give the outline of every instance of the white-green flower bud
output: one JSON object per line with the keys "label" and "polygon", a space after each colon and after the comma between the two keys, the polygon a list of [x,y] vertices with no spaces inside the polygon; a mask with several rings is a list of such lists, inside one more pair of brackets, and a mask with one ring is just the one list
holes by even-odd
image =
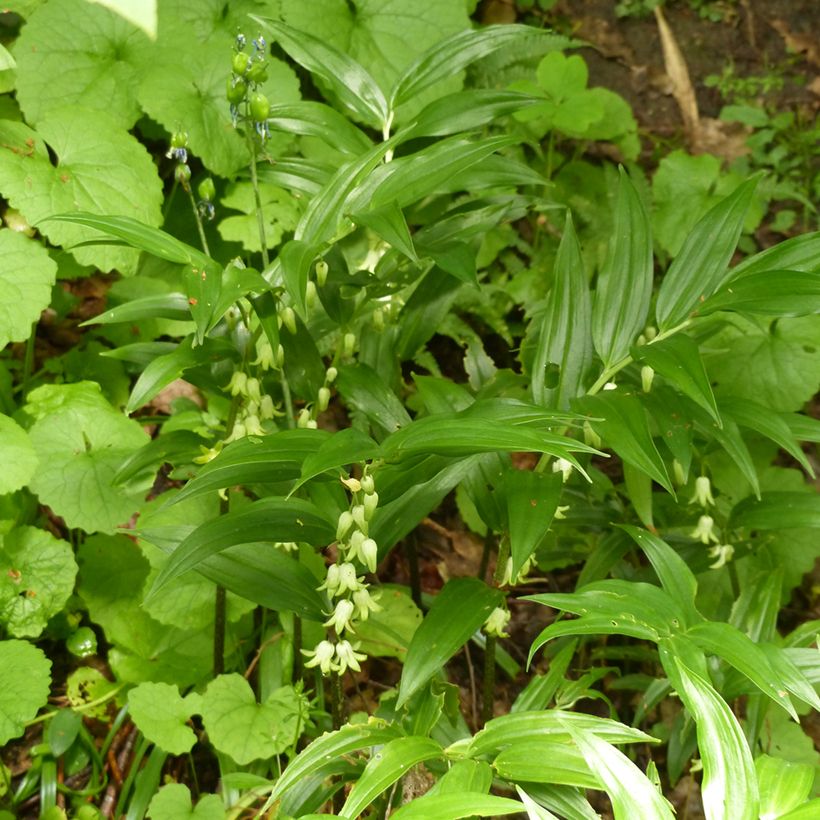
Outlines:
{"label": "white-green flower bud", "polygon": [[297,420],[297,427],[301,429],[309,428],[308,422],[311,421],[311,416],[310,412],[307,408],[303,408],[299,413]]}
{"label": "white-green flower bud", "polygon": [[378,559],[378,547],[374,539],[370,538],[366,538],[361,544],[360,553],[362,561],[370,572],[375,572],[377,567]]}
{"label": "white-green flower bud", "polygon": [[641,368],[641,380],[643,393],[650,393],[655,373],[654,369],[651,366],[645,365]]}
{"label": "white-green flower bud", "polygon": [[289,306],[284,306],[279,313],[279,317],[283,324],[292,335],[297,334],[296,316],[294,310]]}
{"label": "white-green flower bud", "polygon": [[330,618],[323,624],[326,626],[332,626],[339,635],[345,630],[354,632],[352,621],[356,607],[354,603],[346,598],[338,601]]}
{"label": "white-green flower bud", "polygon": [[317,297],[317,290],[316,285],[311,279],[306,284],[305,304],[308,309],[312,309],[315,305]]}
{"label": "white-green flower bud", "polygon": [[363,501],[364,514],[367,521],[370,521],[378,506],[379,498],[378,494],[375,492],[365,494]]}
{"label": "white-green flower bud", "polygon": [[247,374],[240,370],[238,370],[233,372],[227,389],[232,396],[246,395],[247,383],[248,379]]}
{"label": "white-green flower bud", "polygon": [[261,425],[260,420],[257,415],[253,414],[246,417],[243,421],[247,435],[261,436],[265,435],[265,430]]}
{"label": "white-green flower bud", "polygon": [[330,390],[324,386],[319,389],[318,393],[316,406],[319,412],[324,412],[328,408],[331,396]]}
{"label": "white-green flower bud", "polygon": [[333,662],[336,652],[336,648],[333,643],[327,640],[323,640],[316,646],[314,650],[301,650],[303,654],[309,658],[304,665],[306,668],[319,667],[323,675],[327,675],[336,668]]}
{"label": "white-green flower bud", "polygon": [[353,517],[349,510],[345,510],[340,514],[337,525],[336,538],[337,541],[343,541],[355,523]]}
{"label": "white-green flower bud", "polygon": [[285,358],[285,354],[284,347],[279,343],[274,358],[274,362],[277,369],[281,369],[283,366]]}
{"label": "white-green flower bud", "polygon": [[673,480],[677,486],[682,486],[686,484],[686,476],[684,472],[683,467],[677,459],[673,459]]}
{"label": "white-green flower bud", "polygon": [[351,357],[355,351],[356,337],[354,333],[350,332],[344,334],[343,339],[343,355],[346,357]]}
{"label": "white-green flower bud", "polygon": [[321,260],[316,263],[315,268],[316,279],[319,286],[322,287],[326,282],[328,274],[328,264],[323,260]]}
{"label": "white-green flower bud", "polygon": [[695,490],[694,494],[690,500],[690,503],[696,503],[706,509],[709,505],[714,506],[715,502],[712,493],[710,479],[706,476],[698,476],[695,481]]}
{"label": "white-green flower bud", "polygon": [[504,630],[510,620],[511,615],[509,611],[500,607],[496,607],[490,614],[485,623],[483,629],[487,635],[498,637],[510,637]]}
{"label": "white-green flower bud", "polygon": [[583,430],[584,440],[586,444],[597,449],[601,448],[602,441],[600,437],[591,425],[589,421],[585,421],[583,425]]}
{"label": "white-green flower bud", "polygon": [[363,621],[368,619],[370,612],[376,612],[381,610],[382,608],[374,599],[369,592],[366,586],[362,585],[360,589],[354,592],[352,596],[352,600],[356,607],[356,617]]}
{"label": "white-green flower bud", "polygon": [[332,366],[326,370],[325,380],[328,385],[332,384],[335,380],[338,374],[338,369]]}
{"label": "white-green flower bud", "polygon": [[362,476],[360,482],[360,486],[362,491],[367,494],[373,493],[375,488],[375,483],[373,478],[370,474],[366,474]]}
{"label": "white-green flower bud", "polygon": [[552,470],[554,473],[561,472],[563,482],[566,482],[570,477],[574,468],[573,464],[567,460],[559,457],[552,465]]}
{"label": "white-green flower bud", "polygon": [[356,524],[361,530],[366,531],[367,524],[365,512],[365,506],[358,504],[351,507],[351,513]]}
{"label": "white-green flower bud", "polygon": [[275,414],[275,409],[272,397],[266,394],[267,395],[262,396],[260,403],[259,412],[260,418],[264,420],[269,420],[274,418]]}
{"label": "white-green flower bud", "polygon": [[644,334],[648,342],[650,342],[656,338],[658,331],[654,326],[649,326],[644,329]]}
{"label": "white-green flower bud", "polygon": [[261,400],[261,388],[259,380],[256,378],[252,377],[247,379],[245,391],[246,396],[253,401],[259,403]]}

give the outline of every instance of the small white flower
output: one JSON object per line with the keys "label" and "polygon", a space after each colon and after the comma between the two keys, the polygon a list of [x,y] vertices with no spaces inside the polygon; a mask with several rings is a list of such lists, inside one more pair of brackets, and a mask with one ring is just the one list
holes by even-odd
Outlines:
{"label": "small white flower", "polygon": [[719,539],[714,532],[714,521],[712,517],[708,515],[701,515],[695,528],[690,534],[690,537],[698,539],[704,544],[715,543],[719,543]]}
{"label": "small white flower", "polygon": [[370,612],[377,612],[382,610],[382,608],[368,591],[367,587],[363,585],[360,589],[353,593],[353,601],[356,607],[356,615],[362,622],[368,619]]}
{"label": "small white flower", "polygon": [[710,568],[715,569],[723,567],[728,561],[732,560],[734,552],[734,547],[729,544],[724,545],[718,545],[709,549],[708,553],[710,557],[716,559],[715,563],[710,564]]}
{"label": "small white flower", "polygon": [[314,650],[301,650],[303,654],[310,658],[304,663],[305,667],[310,668],[318,666],[322,674],[326,675],[335,670],[335,666],[333,660],[336,653],[336,647],[329,640],[323,640],[316,646]]}
{"label": "small white flower", "polygon": [[261,402],[261,388],[259,380],[254,377],[246,379],[245,395],[253,401],[257,403]]}
{"label": "small white flower", "polygon": [[556,509],[554,516],[555,520],[564,520],[566,517],[566,512],[570,509],[570,505],[558,505]]}
{"label": "small white flower", "polygon": [[504,630],[510,620],[511,615],[509,611],[501,607],[496,607],[490,614],[483,627],[485,634],[497,637],[510,637]]}
{"label": "small white flower", "polygon": [[242,422],[238,421],[235,423],[231,433],[225,441],[227,443],[244,438],[247,434],[245,426]]}
{"label": "small white flower", "polygon": [[266,434],[257,415],[248,415],[243,421],[247,435],[252,435],[261,436]]}
{"label": "small white flower", "polygon": [[617,384],[613,382],[608,382],[603,386],[602,390],[607,391],[616,390],[617,388]]}
{"label": "small white flower", "polygon": [[275,367],[274,352],[268,340],[264,339],[257,344],[257,359],[252,363],[256,366],[260,366],[263,371],[267,371]]}
{"label": "small white flower", "polygon": [[361,559],[370,572],[375,572],[377,567],[378,559],[378,547],[376,542],[371,538],[367,538],[362,542],[359,554]]}
{"label": "small white flower", "polygon": [[356,567],[351,563],[345,562],[339,565],[338,574],[339,572],[338,589],[337,594],[341,595],[347,592],[351,592],[355,593],[364,588],[363,579],[357,576]]}
{"label": "small white flower", "polygon": [[337,603],[333,613],[329,619],[323,624],[326,626],[332,626],[339,635],[345,630],[354,631],[351,622],[356,608],[353,602],[347,599],[342,599]]}
{"label": "small white flower", "polygon": [[271,396],[266,394],[261,399],[259,409],[260,418],[264,420],[272,420],[275,416],[275,408],[273,400]]}
{"label": "small white flower", "polygon": [[358,645],[355,646],[346,640],[342,640],[336,646],[336,655],[337,661],[336,666],[336,670],[340,674],[344,674],[348,668],[352,669],[357,672],[362,671],[359,662],[366,659],[366,654],[357,652],[356,649]]}
{"label": "small white flower", "polygon": [[364,497],[363,504],[366,521],[370,521],[378,506],[379,498],[378,494],[375,491],[368,493]]}
{"label": "small white flower", "polygon": [[236,370],[232,375],[229,383],[226,389],[230,392],[231,396],[245,395],[246,391],[248,378],[246,374],[242,371]]}
{"label": "small white flower", "polygon": [[559,458],[552,464],[552,471],[555,473],[561,472],[563,481],[566,482],[569,478],[574,468],[571,462],[563,458]]}
{"label": "small white flower", "polygon": [[321,590],[327,590],[331,596],[335,596],[339,590],[340,578],[340,567],[336,564],[332,564],[327,567],[326,578],[324,582],[316,589]]}
{"label": "small white flower", "polygon": [[695,491],[689,503],[696,503],[706,509],[709,505],[714,506],[715,502],[712,493],[710,479],[706,476],[698,476],[695,481]]}
{"label": "small white flower", "polygon": [[367,531],[367,523],[365,509],[364,505],[360,504],[352,505],[351,512],[355,523],[359,529],[366,533]]}
{"label": "small white flower", "polygon": [[297,427],[301,429],[308,428],[311,417],[310,410],[303,408],[299,413],[297,420]]}

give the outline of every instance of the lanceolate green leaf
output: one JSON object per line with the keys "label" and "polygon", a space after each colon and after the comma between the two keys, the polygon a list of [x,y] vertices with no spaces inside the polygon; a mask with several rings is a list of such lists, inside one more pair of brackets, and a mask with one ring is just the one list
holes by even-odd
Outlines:
{"label": "lanceolate green leaf", "polygon": [[294,489],[314,477],[328,471],[341,468],[354,463],[360,463],[377,457],[380,451],[379,446],[368,436],[355,428],[349,428],[339,431],[323,442],[317,451],[307,456],[303,462],[300,481],[295,485]]}
{"label": "lanceolate green leaf", "polygon": [[401,678],[397,706],[401,706],[437,672],[442,669],[445,664],[483,623],[492,611],[502,600],[502,593],[473,578],[459,578],[448,582],[437,596],[429,612],[411,640]]}
{"label": "lanceolate green leaf", "polygon": [[767,249],[747,258],[731,270],[731,279],[735,280],[750,275],[773,270],[812,271],[820,270],[820,232],[813,232],[790,238]]}
{"label": "lanceolate green leaf", "polygon": [[389,389],[376,372],[363,362],[355,365],[346,365],[340,368],[335,385],[343,397],[353,406],[366,416],[374,429],[384,432],[392,432],[410,424],[410,417],[393,391]]}
{"label": "lanceolate green leaf", "polygon": [[379,85],[361,65],[326,42],[304,31],[300,31],[278,21],[255,18],[262,28],[271,33],[286,52],[297,62],[330,86],[341,102],[352,112],[371,126],[381,128],[388,120],[389,113],[387,101]]}
{"label": "lanceolate green leaf", "polygon": [[632,354],[635,359],[648,365],[708,412],[719,426],[722,424],[709,379],[699,353],[698,345],[688,336],[682,333],[678,333],[655,344],[648,344],[632,348]]}
{"label": "lanceolate green leaf", "polygon": [[696,311],[700,317],[718,311],[728,311],[769,316],[802,316],[820,313],[820,271],[769,270],[752,273],[733,279],[704,302]]}
{"label": "lanceolate green leaf", "polygon": [[786,528],[820,527],[820,496],[811,492],[772,491],[763,493],[759,499],[749,498],[742,501],[732,510],[730,524],[734,527],[743,527],[750,530],[775,530]]}
{"label": "lanceolate green leaf", "polygon": [[563,483],[560,475],[513,469],[506,473],[504,482],[508,515],[512,564],[512,578],[517,577],[527,559],[531,556],[549,529],[559,500]]}
{"label": "lanceolate green leaf", "polygon": [[322,545],[332,542],[335,533],[332,526],[314,505],[301,499],[286,499],[274,497],[261,500],[201,525],[179,545],[155,581],[149,596],[156,595],[168,581],[197,566],[204,559],[234,545],[262,541],[294,541]]}
{"label": "lanceolate green leaf", "polygon": [[473,816],[488,817],[496,817],[522,812],[522,806],[520,802],[507,798],[467,791],[454,794],[444,794],[426,795],[402,806],[399,810],[390,814],[391,820],[456,820]]}
{"label": "lanceolate green leaf", "polygon": [[[564,232],[559,247],[554,270],[555,278],[546,309],[542,315],[537,336],[537,345],[532,366],[531,389],[534,402],[564,410],[568,409],[570,401],[583,392],[583,380],[592,358],[590,339],[590,297],[579,244],[574,229],[571,216],[567,211]],[[558,367],[556,386],[548,386],[546,379],[548,367]]]}
{"label": "lanceolate green leaf", "polygon": [[367,227],[414,262],[419,262],[406,221],[400,207],[393,201],[376,208],[352,214],[351,219],[356,223]]}
{"label": "lanceolate green leaf", "polygon": [[372,144],[366,135],[346,118],[328,105],[316,102],[302,101],[272,105],[267,120],[270,127],[282,130],[287,133],[318,137],[343,152],[356,156],[371,148]]}
{"label": "lanceolate green leaf", "polygon": [[181,293],[169,293],[159,296],[151,296],[138,298],[112,308],[87,321],[82,325],[101,324],[111,324],[131,322],[137,322],[148,319],[170,319],[183,321],[191,318],[187,296]]}
{"label": "lanceolate green leaf", "polygon": [[410,736],[395,739],[386,744],[368,763],[351,790],[339,816],[353,820],[361,816],[361,812],[382,792],[417,764],[443,755],[442,747],[435,741],[425,737]]}
{"label": "lanceolate green leaf", "polygon": [[696,723],[699,751],[703,764],[703,778],[702,793],[705,816],[709,820],[757,820],[759,799],[754,763],[746,740],[734,714],[708,681],[690,669],[685,663],[675,657],[676,672],[673,677],[676,689]]}
{"label": "lanceolate green leaf", "polygon": [[515,742],[500,752],[493,761],[493,766],[499,776],[505,780],[516,782],[551,783],[567,785],[585,789],[597,789],[602,787],[599,779],[592,773],[583,753],[564,739],[543,738]]}
{"label": "lanceolate green leaf", "polygon": [[656,314],[660,330],[668,329],[687,319],[700,303],[712,295],[731,274],[727,267],[736,246],[746,213],[759,179],[755,177],[743,183],[731,194],[716,204],[695,226],[684,242],[683,246],[666,273],[659,291]]}
{"label": "lanceolate green leaf", "polygon": [[608,255],[599,275],[592,317],[592,334],[596,350],[606,367],[624,358],[639,332],[643,329],[649,309],[653,277],[652,234],[648,215],[639,195],[625,171],[621,168],[614,218],[613,234]]}
{"label": "lanceolate green leaf", "polygon": [[634,395],[618,395],[609,391],[601,395],[584,397],[578,401],[578,406],[581,410],[597,420],[590,423],[603,439],[605,446],[611,446],[620,457],[645,473],[662,486],[674,497],[675,493],[663,461],[650,434],[648,418],[640,401]]}

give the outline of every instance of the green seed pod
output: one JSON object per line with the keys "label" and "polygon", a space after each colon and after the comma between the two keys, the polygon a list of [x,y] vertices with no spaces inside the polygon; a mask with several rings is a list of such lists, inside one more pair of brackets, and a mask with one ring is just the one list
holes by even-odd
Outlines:
{"label": "green seed pod", "polygon": [[187,164],[178,164],[175,169],[175,177],[178,183],[180,183],[186,190],[191,177],[191,170]]}
{"label": "green seed pod", "polygon": [[237,105],[244,99],[247,92],[247,85],[244,80],[240,79],[234,80],[233,78],[229,77],[227,81],[226,96],[229,102],[234,105]]}
{"label": "green seed pod", "polygon": [[186,132],[177,131],[172,134],[171,141],[171,148],[183,148],[187,147],[188,141],[188,136]]}
{"label": "green seed pod", "polygon": [[214,200],[216,192],[214,183],[211,177],[207,177],[199,183],[197,190],[200,199],[210,202]]}
{"label": "green seed pod", "polygon": [[234,56],[232,62],[232,67],[233,73],[239,76],[245,76],[250,69],[252,64],[252,60],[250,56],[244,52],[237,52]]}
{"label": "green seed pod", "polygon": [[250,97],[249,106],[250,104],[250,112],[252,119],[256,122],[262,122],[267,119],[270,111],[270,104],[266,96],[260,92],[253,92]]}
{"label": "green seed pod", "polygon": [[247,77],[248,81],[257,84],[262,84],[268,79],[267,71],[267,65],[263,62],[254,62],[247,73]]}
{"label": "green seed pod", "polygon": [[71,654],[82,659],[96,654],[97,650],[97,640],[94,631],[88,627],[80,627],[71,635],[66,639],[66,647]]}

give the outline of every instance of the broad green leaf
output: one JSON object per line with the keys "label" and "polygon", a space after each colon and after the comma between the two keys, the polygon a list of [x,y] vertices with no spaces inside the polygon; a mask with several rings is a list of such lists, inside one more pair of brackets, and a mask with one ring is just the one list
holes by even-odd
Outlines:
{"label": "broad green leaf", "polygon": [[205,559],[235,545],[263,541],[304,542],[323,545],[332,542],[335,534],[333,527],[314,505],[302,499],[270,497],[260,500],[199,526],[180,544],[163,570],[156,579],[148,597],[156,595],[167,582],[188,570],[195,568]]}
{"label": "broad green leaf", "polygon": [[717,203],[692,229],[663,279],[658,296],[656,314],[660,330],[665,330],[673,327],[689,317],[701,302],[713,294],[731,274],[727,267],[737,243],[746,213],[760,177],[755,177],[739,185],[734,192]]}
{"label": "broad green leaf", "polygon": [[605,366],[609,366],[625,357],[637,335],[643,328],[647,317],[652,290],[653,270],[652,237],[648,214],[639,195],[624,169],[620,168],[620,177],[615,207],[613,233],[607,257],[599,274],[595,302],[592,314],[592,337],[597,351]]}
{"label": "broad green leaf", "polygon": [[[0,232],[0,252],[3,262],[0,272],[0,349],[5,348],[8,343],[26,341],[32,332],[32,325],[51,301],[51,289],[57,275],[57,266],[40,243],[30,239],[21,233],[3,228]],[[5,185],[0,182],[0,189],[5,190]]]}
{"label": "broad green leaf", "polygon": [[491,25],[480,29],[469,29],[455,33],[429,48],[404,69],[393,86],[390,97],[390,107],[394,109],[442,80],[455,75],[471,64],[499,50],[514,45],[518,40],[531,38],[532,31],[528,26],[510,25]]}
{"label": "broad green leaf", "polygon": [[174,351],[154,358],[143,370],[133,388],[125,409],[126,413],[130,414],[149,402],[164,388],[177,379],[181,377],[185,370],[203,362],[202,346],[192,349],[192,337],[187,337],[177,347]]}
{"label": "broad green leaf", "polygon": [[511,577],[516,578],[525,563],[533,553],[549,530],[560,497],[563,484],[560,475],[513,469],[507,472],[504,481],[508,518],[512,564]]}
{"label": "broad green leaf", "polygon": [[756,254],[748,257],[732,269],[732,279],[739,279],[746,276],[772,270],[813,271],[820,269],[820,232],[812,232],[790,238]]}
{"label": "broad green leaf", "polygon": [[619,750],[592,733],[585,733],[574,728],[571,723],[567,723],[567,728],[586,763],[605,789],[611,800],[615,820],[630,820],[634,818],[644,820],[672,820],[674,813],[670,805],[655,786],[637,766]]}
{"label": "broad green leaf", "polygon": [[814,820],[820,810],[820,798],[816,798],[786,813],[778,816],[778,820]]}
{"label": "broad green leaf", "polygon": [[398,738],[387,743],[371,758],[351,790],[342,808],[340,816],[354,819],[361,816],[361,812],[381,793],[414,766],[424,761],[443,756],[443,750],[440,744],[430,738],[411,736]]}
{"label": "broad green leaf", "polygon": [[757,820],[759,805],[758,789],[754,765],[748,745],[738,721],[726,703],[707,680],[693,671],[681,659],[671,658],[675,668],[674,685],[696,724],[699,753],[703,764],[702,796],[706,820]]}
{"label": "broad green leaf", "polygon": [[[79,263],[129,275],[135,272],[139,252],[130,248],[96,244],[74,247],[89,240],[96,242],[100,237],[96,230],[62,221],[45,220],[55,214],[77,211],[128,216],[148,225],[157,226],[161,220],[162,190],[156,167],[145,148],[106,113],[69,106],[49,111],[39,122],[37,132],[18,122],[0,121],[0,191],[31,224],[43,223],[38,227],[51,243],[68,247]],[[47,145],[56,156],[56,162],[52,162]]]}
{"label": "broad green leaf", "polygon": [[72,593],[77,569],[71,546],[65,541],[54,538],[48,531],[26,526],[14,529],[9,533],[0,536],[0,620],[9,634],[15,637],[38,637],[44,630],[50,618],[62,610]]}
{"label": "broad green leaf", "polygon": [[193,431],[185,430],[173,430],[161,434],[144,445],[123,461],[114,477],[114,483],[119,485],[124,484],[146,470],[155,470],[165,462],[177,464],[190,463],[194,457],[200,456],[206,439]]}
{"label": "broad green leaf", "polygon": [[687,626],[703,620],[695,608],[695,597],[697,590],[697,579],[683,559],[664,541],[652,533],[631,525],[619,525],[638,545],[646,555],[657,575],[665,592],[671,596],[677,605],[686,616]]}
{"label": "broad green leaf", "polygon": [[485,761],[464,758],[451,763],[450,767],[434,785],[427,794],[431,796],[437,795],[469,792],[475,794],[485,794],[489,793],[493,780],[493,774],[490,765]]}
{"label": "broad green leaf", "polygon": [[759,499],[751,498],[745,499],[735,506],[731,514],[731,527],[743,527],[750,530],[774,530],[785,528],[820,527],[820,496],[810,492],[782,492],[773,491],[763,493]]}
{"label": "broad green leaf", "polygon": [[760,819],[765,820],[773,820],[787,814],[791,810],[805,803],[810,796],[815,776],[815,769],[810,765],[792,762],[764,754],[756,758],[755,766],[760,792]]}
{"label": "broad green leaf", "polygon": [[593,427],[603,440],[605,445],[611,447],[624,460],[645,473],[662,486],[674,497],[675,493],[665,465],[650,434],[648,417],[639,399],[632,395],[619,395],[613,390],[601,395],[584,397],[577,402],[578,408],[596,420],[590,421]]}
{"label": "broad green leaf", "polygon": [[244,765],[259,759],[266,759],[283,752],[295,744],[307,718],[307,702],[290,685],[276,689],[262,704],[258,704],[250,684],[240,675],[235,673],[216,677],[208,686],[202,698],[201,707],[202,719],[210,740],[217,750],[230,756],[237,764]]}
{"label": "broad green leaf", "polygon": [[0,683],[0,745],[5,745],[10,740],[24,734],[26,723],[34,718],[38,712],[47,702],[51,680],[51,662],[46,657],[42,650],[25,641],[15,640],[0,641],[0,666],[4,671]]}
{"label": "broad green leaf", "polygon": [[[590,296],[580,248],[568,209],[564,230],[555,263],[555,278],[546,309],[542,315],[536,337],[536,349],[532,365],[531,389],[534,402],[567,410],[571,401],[583,392],[583,380],[592,358],[590,339]],[[547,384],[547,370],[558,368],[556,385]]]}
{"label": "broad green leaf", "polygon": [[414,119],[408,128],[399,133],[403,140],[426,136],[445,136],[474,130],[515,112],[541,102],[541,98],[533,95],[503,90],[469,89],[439,98],[427,105]]}
{"label": "broad green leaf", "polygon": [[278,158],[275,165],[263,166],[258,169],[258,177],[261,181],[271,183],[309,197],[315,196],[329,181],[335,169],[331,166],[317,160],[294,157],[288,158]]}
{"label": "broad green leaf", "polygon": [[146,816],[153,820],[224,820],[226,815],[223,801],[220,796],[212,794],[206,794],[202,796],[194,808],[190,792],[187,786],[181,783],[171,783],[161,787],[151,799]]}
{"label": "broad green leaf", "polygon": [[448,582],[436,597],[429,612],[413,637],[409,647],[400,683],[397,707],[401,707],[450,659],[482,624],[502,599],[502,593],[473,578],[458,578]]}
{"label": "broad green leaf", "polygon": [[25,486],[30,480],[36,471],[38,463],[38,458],[27,433],[10,417],[0,414],[0,462],[5,466],[0,476],[0,495],[15,492]]}
{"label": "broad green leaf", "polygon": [[786,650],[779,646],[764,642],[759,645],[767,657],[770,665],[774,671],[777,681],[783,688],[814,709],[820,711],[820,699],[806,672],[795,663]]}
{"label": "broad green leaf", "polygon": [[[260,252],[262,248],[257,212],[256,197],[252,184],[244,180],[228,185],[224,196],[219,199],[220,214],[225,214],[217,226],[220,237],[229,242],[239,242],[247,251]],[[270,250],[281,245],[284,236],[293,232],[301,214],[300,202],[291,193],[273,184],[260,182],[258,186],[259,198],[262,213],[266,247]],[[227,213],[222,209],[228,209]]]}
{"label": "broad green leaf", "polygon": [[346,401],[367,417],[373,428],[382,432],[391,433],[410,424],[410,418],[401,402],[371,367],[363,363],[352,365],[346,365],[338,369],[338,373],[335,385]]}
{"label": "broad green leaf", "polygon": [[529,739],[524,743],[514,743],[503,750],[496,756],[492,765],[501,779],[515,782],[542,783],[553,783],[588,789],[600,789],[600,782],[592,773],[580,751],[568,743],[566,739],[540,739]]}
{"label": "broad green leaf", "polygon": [[170,754],[179,755],[188,753],[197,741],[194,731],[187,724],[192,715],[198,712],[201,707],[201,696],[193,692],[183,698],[179,693],[178,687],[163,683],[144,682],[128,692],[129,711],[132,719],[145,737]]}
{"label": "broad green leaf", "polygon": [[374,232],[386,242],[409,258],[412,262],[418,262],[418,258],[409,229],[401,209],[396,202],[392,201],[374,209],[351,214],[350,217],[354,223],[365,226]]}
{"label": "broad green leaf", "polygon": [[632,348],[632,354],[635,359],[650,366],[670,383],[706,410],[719,426],[722,424],[709,379],[703,364],[697,344],[686,334],[678,333],[655,344],[648,344]]}
{"label": "broad green leaf", "polygon": [[468,817],[497,817],[521,812],[523,806],[520,802],[507,798],[467,791],[456,794],[427,795],[407,803],[389,816],[395,820],[455,820]]}
{"label": "broad green leaf", "polygon": [[309,480],[330,470],[336,470],[350,464],[359,463],[376,458],[380,453],[379,446],[368,436],[355,428],[346,428],[335,433],[323,442],[317,451],[308,455],[303,462],[300,479],[291,492]]}
{"label": "broad green leaf", "polygon": [[781,448],[787,452],[813,477],[815,473],[814,469],[798,443],[798,437],[794,435],[788,423],[781,414],[775,412],[764,405],[752,401],[729,398],[720,401],[720,411],[726,413],[738,424],[754,431],[772,440]]}
{"label": "broad green leaf", "polygon": [[283,774],[277,781],[266,804],[262,809],[262,813],[303,779],[320,770],[328,760],[332,760],[364,748],[381,746],[395,739],[399,733],[397,729],[375,718],[370,718],[366,723],[348,724],[336,731],[323,734],[311,743],[288,765]]}
{"label": "broad green leaf", "polygon": [[[268,30],[289,56],[330,87],[335,95],[349,111],[371,126],[381,128],[388,122],[389,114],[387,101],[381,88],[364,67],[338,49],[328,41],[308,32],[307,26],[300,30],[278,21],[257,19],[263,30]],[[316,30],[315,24],[310,30]]]}
{"label": "broad green leaf", "polygon": [[820,357],[816,354],[820,346],[820,324],[815,317],[782,318],[772,323],[739,317],[733,318],[732,325],[709,339],[709,350],[704,352],[704,359],[718,399],[724,396],[751,400],[778,411],[797,411],[815,395],[820,385]]}
{"label": "broad green leaf", "polygon": [[693,641],[706,653],[719,656],[740,671],[762,691],[797,720],[797,715],[785,689],[768,660],[766,653],[746,635],[727,623],[706,621],[695,625],[686,632],[687,637]]}
{"label": "broad green leaf", "polygon": [[157,34],[157,0],[89,0],[93,2],[102,5],[143,30],[150,38],[155,39]]}
{"label": "broad green leaf", "polygon": [[40,467],[30,482],[32,491],[71,527],[78,527],[90,532],[113,532],[117,526],[125,524],[140,505],[144,492],[138,487],[126,490],[115,485],[114,477],[120,465],[132,452],[147,442],[147,436],[139,424],[126,418],[107,402],[96,383],[80,382],[70,385],[47,385],[30,392],[25,411],[36,420],[28,433],[40,461]]}
{"label": "broad green leaf", "polygon": [[304,460],[330,438],[330,434],[325,430],[298,429],[281,431],[263,437],[251,436],[231,443],[212,460],[205,464],[194,479],[187,484],[174,499],[174,504],[238,484],[276,483],[289,482],[299,477]]}
{"label": "broad green leaf", "polygon": [[609,719],[577,712],[570,712],[553,709],[545,711],[519,712],[490,720],[466,745],[464,752],[469,757],[481,756],[517,743],[524,745],[531,740],[544,739],[569,740],[568,724],[585,733],[592,733],[610,743],[632,743],[655,742],[651,736],[639,730]]}
{"label": "broad green leaf", "polygon": [[[372,142],[364,133],[336,110],[325,104],[311,101],[294,102],[272,105],[267,120],[269,127],[283,130],[287,133],[318,137],[337,150],[356,156],[372,148]],[[277,157],[277,166],[280,161]]]}
{"label": "broad green leaf", "polygon": [[52,0],[29,17],[21,33],[15,53],[18,64],[16,88],[18,101],[29,123],[38,123],[54,110],[66,106],[87,108],[106,112],[121,130],[130,129],[138,119],[140,111],[136,96],[139,79],[140,54],[148,45],[147,36],[130,23],[110,11],[87,2],[77,3],[72,0]]}
{"label": "broad green leaf", "polygon": [[802,316],[820,313],[820,271],[769,270],[747,274],[731,280],[720,290],[704,301],[697,311],[698,316],[704,316],[717,311],[730,311],[742,313],[760,314],[766,316]]}

